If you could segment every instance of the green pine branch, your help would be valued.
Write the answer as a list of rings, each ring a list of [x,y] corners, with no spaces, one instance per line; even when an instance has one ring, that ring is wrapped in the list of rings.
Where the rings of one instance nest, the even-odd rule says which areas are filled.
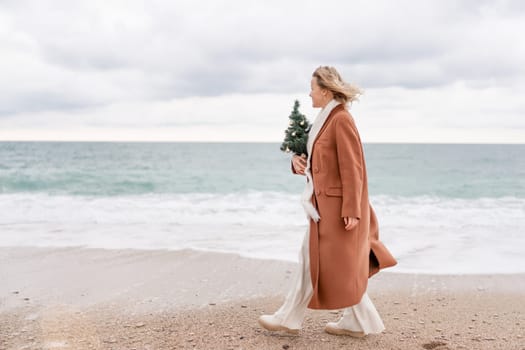
[[[299,111],[300,104],[298,100],[295,100],[293,110],[289,117],[289,125],[285,132],[285,137],[283,142],[280,147],[281,151],[288,152],[286,153],[292,152],[297,155],[307,155],[307,148],[306,146],[308,138],[308,133],[310,128],[310,124],[305,115],[301,114]]]

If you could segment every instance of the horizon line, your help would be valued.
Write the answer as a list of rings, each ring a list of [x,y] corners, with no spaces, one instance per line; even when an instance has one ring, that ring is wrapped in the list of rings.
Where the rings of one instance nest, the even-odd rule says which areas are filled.
[[[270,144],[278,144],[283,142],[281,141],[219,141],[197,140],[190,141],[186,140],[44,140],[4,140],[0,139],[0,143],[14,142],[19,143],[27,142],[46,143],[211,143],[215,144],[220,143],[227,143],[232,144],[239,143],[248,144],[246,143],[259,144],[265,143]],[[425,141],[363,141],[362,144],[432,144],[455,145],[525,145],[525,142],[447,142]]]

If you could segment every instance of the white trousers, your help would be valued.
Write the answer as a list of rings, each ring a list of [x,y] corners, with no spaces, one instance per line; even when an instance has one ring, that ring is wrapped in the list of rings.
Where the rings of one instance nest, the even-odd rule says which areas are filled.
[[[307,229],[299,256],[299,266],[294,278],[292,287],[285,299],[284,303],[273,315],[280,324],[291,329],[300,329],[302,324],[307,307],[313,293],[310,271],[309,254],[309,229]],[[364,332],[365,334],[376,333],[381,333],[384,329],[384,325],[375,307],[365,291],[361,301],[358,304],[344,309],[343,315],[337,323],[337,327],[346,329],[357,332]]]

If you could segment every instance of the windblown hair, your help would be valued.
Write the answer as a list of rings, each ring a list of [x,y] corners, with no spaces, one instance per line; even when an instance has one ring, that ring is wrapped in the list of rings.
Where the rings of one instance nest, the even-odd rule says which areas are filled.
[[[321,66],[316,69],[312,75],[316,80],[320,88],[326,89],[332,92],[335,100],[345,105],[354,101],[359,100],[359,96],[364,92],[360,88],[352,84],[346,83],[334,67],[326,66]]]

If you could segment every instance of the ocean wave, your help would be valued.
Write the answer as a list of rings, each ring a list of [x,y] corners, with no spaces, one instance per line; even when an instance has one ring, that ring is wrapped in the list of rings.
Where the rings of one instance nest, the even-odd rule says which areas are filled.
[[[298,252],[307,223],[299,201],[299,194],[265,191],[253,191],[242,193],[225,193],[150,194],[100,197],[89,196],[53,195],[37,193],[0,194],[0,246],[79,246],[113,249],[196,249],[231,252],[252,257],[296,261]],[[404,272],[451,273],[494,273],[525,272],[525,263],[522,258],[525,251],[525,199],[512,197],[463,199],[429,196],[409,197],[380,195],[371,197],[371,202],[379,218],[381,238],[397,258],[400,264],[392,270]]]

